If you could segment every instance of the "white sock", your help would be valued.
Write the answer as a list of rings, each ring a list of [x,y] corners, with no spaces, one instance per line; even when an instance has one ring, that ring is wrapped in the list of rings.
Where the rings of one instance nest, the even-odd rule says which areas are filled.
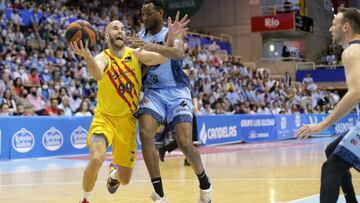
[[[110,175],[111,179],[116,180],[117,180],[117,169],[116,169],[114,170],[110,173]]]
[[[83,192],[83,197],[81,198],[84,198],[88,200],[91,196],[91,192]]]

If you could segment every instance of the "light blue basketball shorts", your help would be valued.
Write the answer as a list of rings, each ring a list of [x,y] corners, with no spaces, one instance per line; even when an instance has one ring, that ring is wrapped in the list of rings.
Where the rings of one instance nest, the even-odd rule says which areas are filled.
[[[359,171],[360,171],[360,125],[359,123],[354,126],[351,127],[349,131],[345,134],[338,146],[335,149],[334,154],[342,158],[352,165],[353,167]]]
[[[193,107],[191,98],[191,94],[189,88],[185,87],[181,88],[175,88],[153,89],[149,89],[145,90],[142,100],[140,101],[139,108],[138,112],[135,114],[139,117],[144,114],[147,114],[151,116],[160,124],[166,122],[172,127],[179,123],[186,122],[192,123],[192,111]]]

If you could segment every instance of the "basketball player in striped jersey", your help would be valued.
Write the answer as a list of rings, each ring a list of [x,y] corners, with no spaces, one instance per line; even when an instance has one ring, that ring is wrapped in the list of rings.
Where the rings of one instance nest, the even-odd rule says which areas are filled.
[[[132,49],[124,46],[125,36],[125,27],[120,21],[116,20],[111,22],[106,26],[105,33],[105,39],[109,48],[94,57],[88,49],[88,41],[84,46],[80,40],[80,44],[72,43],[70,46],[74,53],[82,56],[86,63],[89,72],[98,83],[97,105],[94,111],[95,114],[89,130],[87,142],[90,152],[90,158],[89,163],[84,172],[83,181],[83,188],[84,192],[80,201],[82,203],[89,203],[92,190],[96,182],[97,174],[103,163],[106,155],[107,148],[112,144],[113,163],[117,165],[117,170],[110,174],[111,177],[110,182],[114,182],[118,185],[124,185],[128,184],[131,178],[136,156],[136,118],[132,115],[137,111],[139,100],[139,95],[142,82],[141,64],[152,65],[165,63],[168,59],[158,53],[137,49]]]
[[[347,203],[357,203],[351,176],[350,169],[354,168],[360,172],[360,94],[360,13],[358,9],[354,8],[349,8],[339,7],[338,12],[334,18],[330,31],[332,35],[333,43],[341,45],[345,48],[342,54],[342,61],[344,66],[348,91],[339,102],[331,113],[323,121],[318,124],[309,125],[305,125],[297,131],[297,137],[302,138],[307,137],[312,134],[318,133],[333,125],[337,121],[356,107],[358,117],[355,125],[351,127],[349,131],[340,136],[327,146],[325,152],[327,159],[322,166],[321,173],[320,203],[336,203],[338,199],[340,187],[343,191]]]

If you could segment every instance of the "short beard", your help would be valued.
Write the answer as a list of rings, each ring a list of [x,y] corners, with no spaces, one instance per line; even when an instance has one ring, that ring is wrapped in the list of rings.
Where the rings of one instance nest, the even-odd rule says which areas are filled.
[[[110,36],[109,43],[111,44],[109,44],[112,48],[120,50],[121,49],[124,47],[124,42],[123,45],[117,45],[116,43],[116,39],[111,37]]]

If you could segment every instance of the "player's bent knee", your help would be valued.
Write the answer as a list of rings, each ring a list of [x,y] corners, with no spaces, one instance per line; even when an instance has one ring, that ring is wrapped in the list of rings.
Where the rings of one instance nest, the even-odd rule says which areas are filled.
[[[326,147],[325,152],[326,157],[329,157],[333,152],[335,148],[334,148],[332,144],[330,144]]]
[[[106,154],[105,156],[105,154],[95,152],[95,153],[92,154],[91,158],[91,162],[97,167],[101,167],[105,159]]]
[[[187,155],[191,155],[192,151],[193,151],[193,147],[194,147],[191,142],[178,142],[178,145],[180,149],[183,153]]]
[[[328,160],[324,162],[322,166],[321,173],[321,177],[324,178],[328,178],[333,174],[333,170],[334,168],[333,164],[331,160]]]
[[[153,142],[153,135],[151,135],[151,133],[152,131],[145,129],[141,129],[140,132],[140,139],[142,144],[150,143]]]

